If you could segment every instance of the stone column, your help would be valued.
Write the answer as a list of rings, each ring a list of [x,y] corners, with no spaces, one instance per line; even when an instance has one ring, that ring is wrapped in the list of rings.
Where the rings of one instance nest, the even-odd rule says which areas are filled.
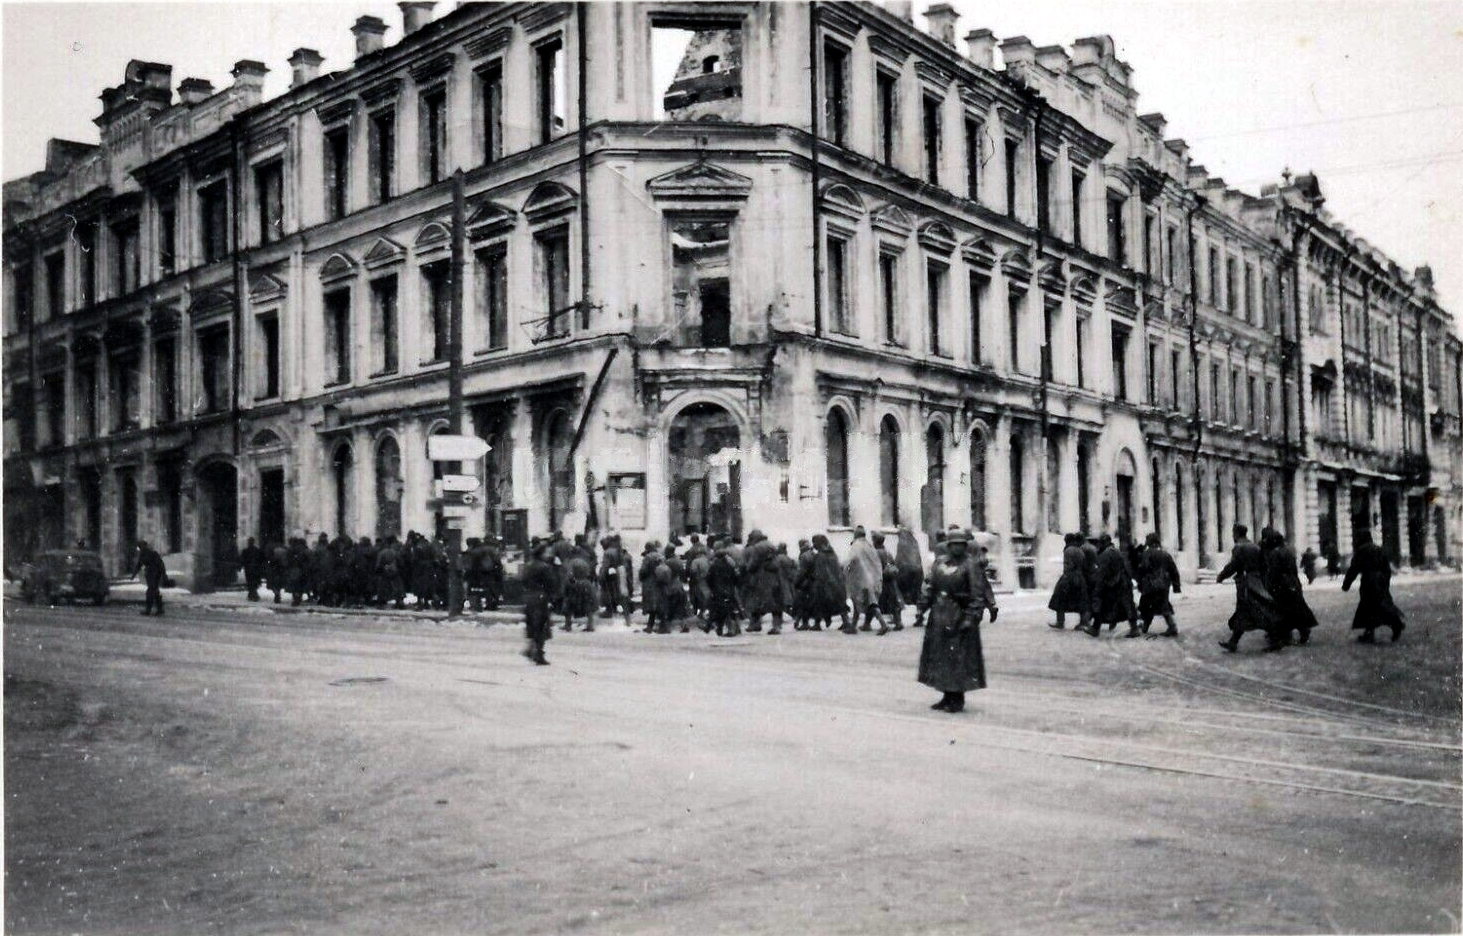
[[[1014,587],[1016,577],[1012,540],[1011,513],[1011,485],[1009,476],[1011,419],[1008,414],[1002,413],[995,420],[987,446],[986,457],[987,497],[986,504],[988,529],[998,537],[997,552],[995,563],[1000,581],[1004,587]]]

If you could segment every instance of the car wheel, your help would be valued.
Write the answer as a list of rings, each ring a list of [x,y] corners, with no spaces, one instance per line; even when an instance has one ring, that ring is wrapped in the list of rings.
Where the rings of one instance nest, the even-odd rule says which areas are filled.
[[[93,602],[96,606],[102,606],[106,604],[108,596],[104,594],[94,597]]]

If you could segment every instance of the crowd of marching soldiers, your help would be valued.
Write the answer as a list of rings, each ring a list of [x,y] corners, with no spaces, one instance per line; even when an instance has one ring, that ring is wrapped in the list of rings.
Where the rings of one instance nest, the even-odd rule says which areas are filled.
[[[305,604],[343,608],[387,607],[404,608],[407,595],[411,595],[418,609],[446,609],[448,602],[449,558],[444,542],[411,531],[402,543],[391,535],[374,542],[369,536],[354,540],[341,534],[333,539],[322,532],[312,546],[301,536],[267,549],[257,547],[251,538],[239,556],[250,600],[260,600],[259,588],[266,584],[278,604],[287,593],[293,606]],[[499,606],[503,592],[504,569],[499,542],[491,538],[469,538],[461,560],[466,597],[475,611]]]

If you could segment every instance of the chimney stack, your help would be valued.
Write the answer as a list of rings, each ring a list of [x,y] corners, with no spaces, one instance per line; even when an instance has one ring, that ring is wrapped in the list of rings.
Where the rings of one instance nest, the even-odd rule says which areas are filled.
[[[952,48],[955,46],[956,26],[959,16],[955,9],[947,3],[935,3],[924,12],[928,31],[934,38]]]
[[[214,88],[209,80],[191,77],[182,80],[178,86],[178,93],[181,103],[191,106],[201,102],[214,94]]]
[[[320,75],[320,66],[324,60],[323,56],[316,50],[307,48],[297,48],[287,60],[292,69],[291,88],[297,88],[314,80]]]
[[[372,16],[360,16],[351,29],[356,41],[356,55],[357,59],[381,50],[383,46],[383,38],[387,28],[386,24],[380,18]]]
[[[234,86],[253,89],[262,89],[264,78],[269,70],[262,62],[251,60],[238,60],[231,71],[234,80]]]
[[[403,15],[403,36],[409,36],[431,22],[432,12],[435,5],[435,0],[408,0],[397,3]]]
[[[886,0],[885,7],[889,12],[905,22],[912,23],[913,13],[913,4],[912,0]]]
[[[968,49],[968,57],[976,64],[987,69],[994,69],[994,53],[996,45],[996,39],[991,29],[979,29],[968,33],[965,38]]]

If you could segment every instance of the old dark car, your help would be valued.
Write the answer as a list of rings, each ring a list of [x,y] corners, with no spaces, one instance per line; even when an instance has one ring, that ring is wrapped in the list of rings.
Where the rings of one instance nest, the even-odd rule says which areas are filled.
[[[21,596],[28,602],[43,601],[48,604],[64,601],[89,600],[99,605],[106,602],[109,592],[109,582],[100,556],[94,552],[79,550],[54,550],[44,552],[22,567],[21,580]]]

